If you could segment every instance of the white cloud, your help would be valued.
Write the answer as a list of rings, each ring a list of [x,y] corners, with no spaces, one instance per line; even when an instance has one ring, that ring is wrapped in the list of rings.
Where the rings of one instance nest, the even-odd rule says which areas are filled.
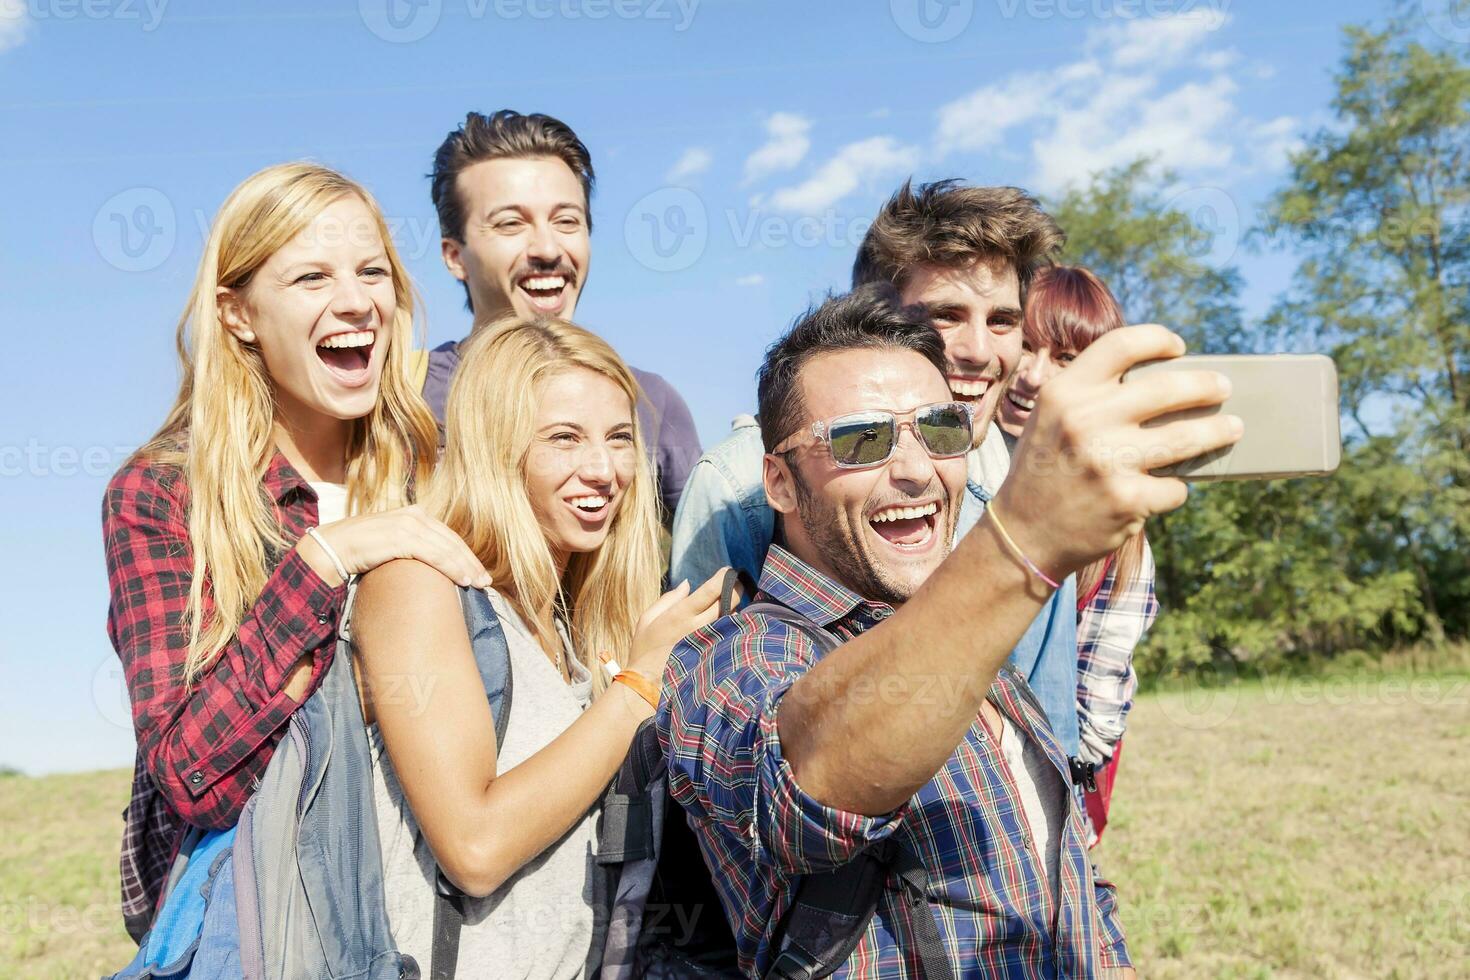
[[[1101,72],[1095,62],[1085,61],[1068,66],[1060,72],[1039,72],[1018,74],[996,84],[983,87],[940,108],[938,114],[937,151],[942,154],[955,150],[985,150],[1000,144],[1007,130],[1051,113],[1056,94],[1065,86],[1095,77]]]
[[[0,0],[0,52],[17,47],[24,42],[29,32],[31,23],[29,17],[28,7],[24,0]]]
[[[793,113],[775,112],[766,121],[767,141],[746,159],[744,167],[744,181],[748,183],[761,177],[797,166],[805,157],[810,148],[809,131],[811,127],[811,120]]]
[[[1217,11],[1205,10],[1200,13],[1132,20],[1089,30],[1085,57],[1053,69],[1012,74],[939,107],[934,138],[935,151],[941,156],[955,151],[996,152],[1030,137],[1035,183],[1042,192],[1055,193],[1098,172],[1147,156],[1179,172],[1278,168],[1293,144],[1298,121],[1285,117],[1264,123],[1242,116],[1236,105],[1240,57],[1234,49],[1211,46],[1211,40],[1229,18]]]
[[[775,190],[770,197],[770,202],[776,209],[810,214],[828,207],[869,181],[883,176],[911,171],[916,166],[919,156],[917,148],[897,143],[892,137],[882,136],[847,144],[830,160],[804,181],[796,185]]]
[[[735,285],[743,287],[753,287],[761,285],[765,282],[765,277],[759,273],[752,273],[735,279]]]
[[[685,150],[664,178],[667,183],[677,183],[704,172],[708,169],[713,160],[712,154],[706,149],[699,147],[692,147]]]
[[[1249,136],[1252,144],[1250,166],[1253,171],[1272,172],[1280,170],[1288,164],[1290,155],[1300,150],[1304,144],[1301,134],[1304,128],[1302,120],[1291,116],[1282,116],[1256,125],[1251,130]]]
[[[1103,51],[1110,62],[1120,68],[1141,68],[1154,71],[1174,64],[1229,21],[1225,13],[1203,9],[1193,13],[1136,19],[1090,31],[1088,39],[1089,47]]]
[[[1237,86],[1223,74],[1205,83],[1190,83],[1161,93],[1154,90],[1153,79],[1113,77],[1089,100],[1058,115],[1052,131],[1034,142],[1038,183],[1044,190],[1055,190],[1084,180],[1093,172],[1120,166],[1142,156],[1155,156],[1161,165],[1180,170],[1222,168],[1232,163],[1232,145],[1218,129],[1233,113],[1231,97]]]

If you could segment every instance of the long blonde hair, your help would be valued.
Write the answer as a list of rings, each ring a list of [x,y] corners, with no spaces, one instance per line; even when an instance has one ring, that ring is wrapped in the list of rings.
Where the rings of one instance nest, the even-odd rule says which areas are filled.
[[[591,671],[594,692],[602,692],[607,682],[597,656],[605,651],[625,660],[639,616],[658,596],[661,563],[654,484],[635,410],[634,414],[635,472],[613,516],[607,538],[595,552],[572,554],[559,581],[551,548],[534,513],[525,480],[541,385],[548,377],[571,368],[587,368],[611,379],[636,407],[641,390],[625,364],[603,339],[560,318],[522,319],[511,316],[479,329],[463,346],[448,398],[445,450],[424,499],[424,508],[460,536],[490,572],[497,586],[549,650],[560,644],[552,617],[558,611],[569,619],[576,657]]]
[[[432,416],[409,380],[408,358],[413,339],[414,291],[375,200],[359,184],[328,168],[305,162],[271,166],[247,178],[224,200],[208,235],[189,300],[176,329],[182,380],[177,398],[160,430],[133,458],[179,469],[186,476],[189,498],[188,531],[194,569],[184,618],[190,637],[183,679],[190,685],[211,666],[264,586],[270,565],[287,548],[276,503],[261,486],[274,454],[275,399],[271,380],[259,350],[238,340],[222,324],[216,295],[218,287],[244,288],[267,259],[303,230],[327,207],[348,195],[357,195],[373,213],[390,265],[398,311],[382,342],[388,343],[377,403],[366,417],[352,421],[347,450],[348,512],[365,512],[406,504],[414,482],[427,481],[437,442]]]

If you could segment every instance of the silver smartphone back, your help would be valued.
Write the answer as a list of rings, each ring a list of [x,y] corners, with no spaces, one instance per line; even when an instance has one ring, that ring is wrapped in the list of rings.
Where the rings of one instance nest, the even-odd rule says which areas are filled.
[[[1243,437],[1234,445],[1154,472],[1193,481],[1259,479],[1331,474],[1340,465],[1341,445],[1337,374],[1332,360],[1324,355],[1250,354],[1246,355],[1192,355],[1140,365],[1123,375],[1125,380],[1154,371],[1213,370],[1230,377],[1233,393],[1221,406],[1173,413],[1158,419],[1159,424],[1173,419],[1202,417],[1222,412],[1240,417],[1244,423]]]

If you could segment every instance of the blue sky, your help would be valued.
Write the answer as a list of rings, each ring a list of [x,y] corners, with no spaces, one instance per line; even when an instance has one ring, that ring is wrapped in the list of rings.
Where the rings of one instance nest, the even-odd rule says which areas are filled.
[[[1179,201],[1220,228],[1213,257],[1242,264],[1248,309],[1261,312],[1290,275],[1290,256],[1244,254],[1234,240],[1277,179],[1292,141],[1326,121],[1342,23],[1380,20],[1387,8],[1376,0],[747,0],[346,0],[336,3],[175,0],[0,0],[0,317],[10,371],[0,395],[0,487],[5,488],[0,592],[0,762],[35,772],[128,765],[133,743],[117,662],[105,636],[106,588],[98,524],[101,489],[125,453],[153,432],[177,389],[172,336],[213,210],[235,184],[262,165],[310,157],[353,174],[379,197],[423,297],[432,342],[466,332],[461,290],[441,267],[426,174],[433,149],[468,109],[545,111],[567,120],[591,148],[598,173],[591,273],[577,319],[610,339],[633,365],[665,374],[686,396],[707,445],[753,402],[753,375],[763,348],[813,296],[843,285],[867,218],[906,175],[1015,183],[1049,195],[1098,168],[1155,152],[1180,172]],[[1128,312],[1168,323],[1168,310]]]

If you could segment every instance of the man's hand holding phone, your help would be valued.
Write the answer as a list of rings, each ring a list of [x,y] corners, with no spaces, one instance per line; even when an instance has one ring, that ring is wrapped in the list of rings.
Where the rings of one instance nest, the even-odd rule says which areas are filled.
[[[1212,369],[1153,372],[1121,385],[1122,377],[1137,364],[1177,358],[1186,350],[1183,340],[1163,326],[1149,324],[1116,329],[1098,339],[1040,392],[1036,407],[1012,458],[1011,472],[993,502],[1024,553],[1049,574],[1059,579],[1119,547],[1150,516],[1172,510],[1184,503],[1188,490],[1183,480],[1150,472],[1235,444],[1245,429],[1239,416],[1220,413],[1155,422],[1159,417],[1194,409],[1213,409],[1224,403],[1231,391],[1229,379]]]

